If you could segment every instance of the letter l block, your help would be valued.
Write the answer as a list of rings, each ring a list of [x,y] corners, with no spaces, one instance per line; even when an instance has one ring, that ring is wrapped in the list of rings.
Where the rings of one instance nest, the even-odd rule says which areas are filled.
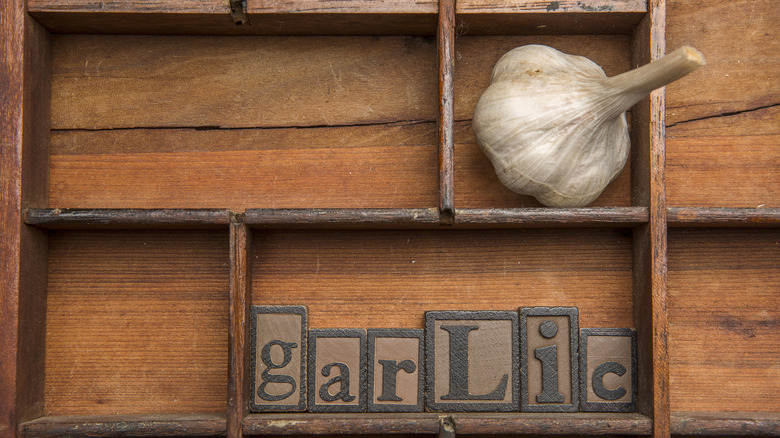
[[[519,407],[519,374],[518,313],[511,311],[428,311],[426,315],[426,410],[459,412],[476,411],[517,411]]]

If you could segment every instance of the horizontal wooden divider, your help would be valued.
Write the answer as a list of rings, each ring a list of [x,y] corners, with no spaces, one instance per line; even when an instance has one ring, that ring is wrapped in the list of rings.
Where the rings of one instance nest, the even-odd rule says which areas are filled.
[[[227,226],[230,222],[231,213],[227,210],[213,209],[27,209],[25,213],[25,223],[43,228],[55,229],[64,228],[131,228],[188,227],[210,227]]]
[[[715,227],[719,226],[732,227],[780,227],[780,208],[725,208],[669,207],[667,211],[667,220],[670,227],[699,226]]]
[[[226,421],[224,414],[156,414],[152,415],[92,416],[62,416],[44,417],[21,424],[19,430],[20,437],[32,437],[39,438],[68,436],[69,437],[147,437],[151,436],[182,437],[205,437],[225,435]]]
[[[250,414],[244,421],[244,435],[278,435],[329,434],[336,430],[343,434],[422,433],[431,434],[439,432],[441,419],[447,417],[452,423],[457,434],[483,434],[487,433],[522,434],[564,434],[591,435],[620,434],[647,435],[651,433],[652,421],[647,417],[637,414],[591,414],[587,413],[565,414],[495,413],[474,413],[452,414],[421,413],[417,414]]]
[[[766,436],[780,436],[780,413],[735,413],[713,412],[706,413],[700,412],[681,412],[671,414],[671,429],[673,434],[677,435],[700,436],[749,436],[753,435]]]
[[[629,227],[649,222],[649,212],[647,207],[607,207],[605,208],[580,208],[562,209],[540,208],[496,209],[456,209],[456,225],[471,226],[513,226],[546,227],[556,226],[567,227],[586,227],[590,226],[619,227]]]
[[[351,227],[374,226],[382,227],[423,226],[435,226],[439,224],[439,211],[433,207],[428,209],[249,209],[244,213],[243,220],[247,225],[269,227]]]

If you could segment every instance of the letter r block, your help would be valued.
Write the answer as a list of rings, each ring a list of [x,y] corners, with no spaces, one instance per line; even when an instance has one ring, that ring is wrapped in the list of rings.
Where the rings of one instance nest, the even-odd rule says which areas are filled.
[[[366,408],[366,341],[367,337],[365,329],[311,329],[309,333],[308,358],[309,367],[308,374],[308,411],[313,412],[364,412]]]
[[[509,311],[428,311],[426,315],[426,405],[428,410],[457,412],[476,411],[515,411],[519,410],[518,323],[518,313]]]
[[[627,328],[588,328],[580,330],[580,410],[584,412],[636,412],[638,385],[636,330]]]
[[[302,411],[306,409],[306,352],[307,312],[304,306],[253,306],[251,311],[250,354],[250,370],[252,394],[250,398],[250,410],[258,412]]]
[[[368,382],[367,404],[369,412],[422,412],[424,404],[424,351],[423,330],[417,329],[368,329]]]

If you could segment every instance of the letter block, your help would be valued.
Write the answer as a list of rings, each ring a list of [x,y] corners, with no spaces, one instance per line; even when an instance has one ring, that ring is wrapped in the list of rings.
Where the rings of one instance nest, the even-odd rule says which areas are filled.
[[[580,330],[580,410],[586,412],[636,412],[638,375],[637,366],[637,349],[636,330],[627,328],[588,328]]]
[[[579,342],[578,309],[571,307],[532,307],[520,309],[520,353],[521,383],[521,410],[527,412],[577,412],[579,407],[579,369],[578,346]]]
[[[301,411],[306,410],[306,352],[307,312],[304,306],[253,306],[251,311],[250,354],[250,370],[252,394],[250,398],[250,410],[258,412]]]
[[[512,311],[428,311],[426,315],[426,405],[428,410],[460,412],[473,411],[517,411],[519,407],[518,326],[518,314]]]
[[[308,411],[313,412],[364,412],[366,408],[366,329],[311,329],[309,332],[308,369]]]
[[[424,351],[423,330],[417,329],[368,329],[368,345],[367,406],[369,412],[419,412],[423,410],[424,400],[423,388],[424,384]]]

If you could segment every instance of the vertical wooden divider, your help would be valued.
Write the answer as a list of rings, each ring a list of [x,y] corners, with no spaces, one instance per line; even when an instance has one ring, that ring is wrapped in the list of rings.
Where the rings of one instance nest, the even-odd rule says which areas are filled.
[[[239,438],[243,436],[242,428],[243,420],[248,413],[249,397],[249,362],[248,358],[249,346],[249,313],[251,302],[251,272],[249,264],[251,232],[243,221],[243,215],[231,213],[230,236],[230,280],[229,303],[229,344],[228,361],[229,365],[228,388],[227,438]]]
[[[632,192],[633,204],[637,206],[647,206],[649,210],[649,222],[635,228],[633,235],[634,307],[635,324],[637,329],[639,374],[639,412],[653,419],[653,437],[670,437],[670,402],[669,391],[668,322],[666,280],[667,262],[667,234],[664,169],[665,163],[665,99],[664,90],[660,88],[632,109],[632,133],[634,140],[632,171]],[[665,0],[648,0],[648,13],[634,31],[632,49],[634,67],[648,63],[661,57],[665,51]]]
[[[454,139],[453,127],[454,123],[454,61],[455,39],[455,0],[439,0],[437,40],[438,51],[439,95],[438,137],[439,143],[439,201],[440,223],[445,224],[453,224],[455,211],[453,203],[454,195],[453,183],[454,179],[453,171]]]
[[[47,236],[44,231],[25,225],[23,221],[24,208],[47,206],[50,81],[50,39],[47,31],[26,14],[24,0],[3,0],[0,4],[0,44],[3,48],[0,63],[0,210],[0,333],[0,438],[15,437],[18,424],[43,415],[47,258]]]

